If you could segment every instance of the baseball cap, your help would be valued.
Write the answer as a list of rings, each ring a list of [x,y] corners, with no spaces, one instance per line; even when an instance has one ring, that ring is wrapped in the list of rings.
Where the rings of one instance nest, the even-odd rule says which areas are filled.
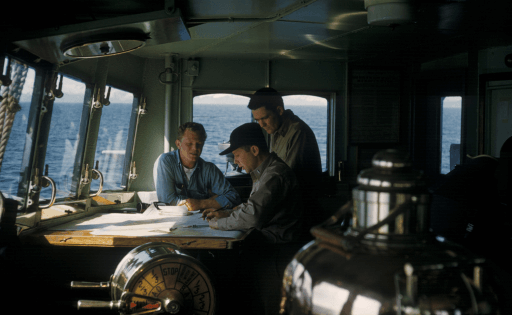
[[[265,140],[265,137],[258,123],[247,123],[238,127],[233,130],[230,136],[230,147],[223,151],[218,155],[225,155],[245,145],[255,145],[260,146],[267,147],[267,144]]]

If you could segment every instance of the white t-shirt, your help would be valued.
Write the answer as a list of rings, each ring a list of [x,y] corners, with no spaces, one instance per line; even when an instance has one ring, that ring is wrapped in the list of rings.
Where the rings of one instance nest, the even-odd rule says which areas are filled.
[[[191,176],[196,168],[197,166],[197,162],[196,165],[195,164],[194,168],[190,169],[186,167],[183,165],[182,164],[183,168],[183,169],[187,177],[188,181],[190,181]]]

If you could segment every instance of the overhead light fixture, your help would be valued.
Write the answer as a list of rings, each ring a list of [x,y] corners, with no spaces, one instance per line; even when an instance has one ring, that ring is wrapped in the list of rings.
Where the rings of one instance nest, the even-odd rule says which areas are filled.
[[[142,36],[138,34],[137,35],[113,36],[101,36],[104,38],[87,38],[89,40],[75,41],[62,47],[63,54],[67,57],[76,58],[93,58],[111,56],[117,55],[133,51],[144,46],[148,37],[145,35]]]
[[[364,0],[365,9],[368,11],[367,18],[368,25],[391,26],[409,23],[413,21],[413,11],[411,3],[411,0]]]

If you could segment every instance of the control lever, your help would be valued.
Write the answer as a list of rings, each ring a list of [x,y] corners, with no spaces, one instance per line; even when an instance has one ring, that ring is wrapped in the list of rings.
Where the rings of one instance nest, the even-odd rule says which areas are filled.
[[[115,301],[105,301],[85,300],[81,300],[77,302],[77,310],[84,309],[104,309],[117,310],[121,309],[121,301],[113,302]]]
[[[184,307],[184,301],[180,294],[163,299],[156,298],[132,293],[126,291],[123,292],[119,301],[108,301],[86,300],[79,300],[77,303],[77,310],[86,309],[104,309],[117,310],[122,314],[148,314],[146,313],[157,314],[164,313],[177,314]]]
[[[79,289],[110,289],[112,283],[108,282],[98,282],[78,281],[72,281],[71,284],[71,288],[74,289],[78,288]]]

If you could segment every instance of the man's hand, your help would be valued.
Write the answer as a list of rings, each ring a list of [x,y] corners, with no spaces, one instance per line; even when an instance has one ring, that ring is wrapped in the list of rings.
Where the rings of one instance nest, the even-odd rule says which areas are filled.
[[[217,231],[218,227],[218,222],[217,218],[214,218],[209,220],[209,225],[211,229],[216,229]]]
[[[219,218],[229,217],[231,213],[230,211],[222,210],[218,210],[211,208],[203,211],[202,216],[203,220],[206,219],[209,221],[213,219],[215,219],[215,220]]]
[[[189,211],[193,211],[197,210],[204,209],[204,205],[202,204],[202,200],[198,199],[188,198],[190,199],[186,199],[186,204],[190,206]]]
[[[208,199],[197,199],[189,198],[178,203],[178,206],[182,205],[186,205],[188,210],[191,211],[199,210],[203,209],[212,208],[218,209],[222,207],[220,205],[214,198],[218,196],[216,195]]]
[[[187,200],[183,200],[178,203],[177,206],[180,206],[185,205],[187,207],[188,211],[194,211],[192,207],[188,201],[190,199],[185,199]]]

